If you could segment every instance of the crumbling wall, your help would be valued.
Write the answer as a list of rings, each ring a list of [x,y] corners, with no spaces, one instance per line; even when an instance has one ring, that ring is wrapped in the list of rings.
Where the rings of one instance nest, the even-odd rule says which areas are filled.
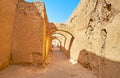
[[[10,61],[10,57],[11,47],[11,42],[13,27],[13,25],[15,13],[16,4],[18,0],[10,0],[12,1],[8,0],[0,0],[0,70],[8,65]]]
[[[85,49],[91,52],[93,52],[98,55],[101,56],[105,53],[107,53],[105,57],[107,57],[107,58],[115,61],[119,61],[120,59],[119,55],[119,51],[120,47],[118,47],[119,45],[119,36],[120,38],[119,31],[119,9],[119,1],[107,0],[100,0],[102,1],[96,0],[91,1],[89,0],[84,0],[86,1],[81,0],[80,4],[78,6],[70,18],[67,22],[67,26],[71,28],[73,28],[72,33],[75,37],[74,44],[71,51],[73,52],[76,48],[77,55],[75,57],[79,55],[79,52],[83,49]],[[74,45],[79,45],[79,47],[74,47]],[[113,54],[114,55],[109,55],[109,54]],[[115,56],[117,55],[118,57]],[[115,50],[115,54],[114,52]],[[115,30],[117,31],[114,31]]]
[[[43,47],[42,49],[43,43],[43,31],[44,31],[43,29],[44,23],[43,19],[38,10],[35,6],[34,3],[28,3],[24,1],[19,1],[18,5],[17,3],[16,16],[14,26],[13,36],[12,41],[12,55],[11,53],[12,60],[11,58],[13,64],[20,63],[35,63],[39,61],[40,64],[42,61],[42,53]]]
[[[119,27],[120,23],[119,24],[120,20],[120,0],[85,0],[81,0],[80,4],[78,6],[75,10],[70,18],[66,23],[69,28],[73,28],[72,33],[73,34],[75,38],[71,49],[71,58],[75,60],[76,62],[78,59],[79,55],[83,49],[87,50],[88,53],[92,53],[96,55],[100,61],[97,61],[98,62],[94,64],[98,64],[100,67],[103,66],[103,68],[106,67],[108,68],[111,67],[110,71],[105,73],[112,73],[113,71],[115,72],[119,72],[120,70],[114,70],[115,65],[116,67],[116,68],[120,69],[119,64],[115,64],[115,62],[120,62],[120,26]],[[111,78],[109,77],[115,78],[119,78],[119,73],[115,74],[115,73],[109,75],[111,76],[107,77],[109,76],[104,76],[102,72],[101,74],[99,74],[98,78]],[[89,58],[90,59],[93,57],[91,56],[82,55],[84,56],[81,58],[85,59]],[[91,67],[91,63],[90,62],[92,61],[86,61],[86,62],[81,60],[80,63],[82,62],[82,64],[85,63],[90,64]],[[109,60],[113,66],[110,66],[108,65],[111,64],[104,60]],[[101,61],[105,61],[106,65],[103,65],[103,63]],[[105,71],[102,69],[100,70],[98,70],[98,72]],[[97,58],[94,58],[94,60],[97,60]],[[101,57],[100,59],[99,56]],[[102,57],[103,59],[101,60]],[[109,70],[104,70],[107,71]],[[100,76],[101,75],[103,76]]]
[[[88,52],[89,51],[84,50],[83,49],[80,53],[78,61],[80,62],[78,63],[80,63],[86,68],[92,71],[97,77],[98,78],[119,78],[120,76],[120,62],[110,60],[100,56],[97,56],[96,54]]]

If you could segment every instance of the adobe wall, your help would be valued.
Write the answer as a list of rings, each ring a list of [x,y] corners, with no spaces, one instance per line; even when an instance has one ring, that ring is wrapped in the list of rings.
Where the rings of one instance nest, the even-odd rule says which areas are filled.
[[[106,67],[108,68],[111,67],[111,71],[107,70],[104,70],[106,71],[110,71],[105,73],[109,74],[107,73],[113,73],[108,76],[105,76],[105,78],[119,78],[119,73],[116,74],[115,72],[120,72],[120,70],[114,70],[114,66],[115,67],[118,69],[120,69],[119,65],[120,61],[120,24],[120,0],[81,0],[80,3],[73,13],[69,20],[66,23],[66,24],[69,28],[73,28],[72,32],[70,31],[74,36],[75,37],[71,50],[71,56],[69,57],[75,61],[76,61],[82,56],[80,55],[82,50],[86,50],[88,52],[88,56],[90,52],[91,53],[94,54],[87,57],[84,53],[81,60],[88,59],[92,59],[93,56],[96,55],[94,59],[97,60],[96,57],[100,60],[93,64],[98,64],[101,68],[102,64],[104,69],[105,66]],[[79,61],[81,63],[87,64],[86,63],[91,66],[91,61]],[[98,78],[104,78],[104,76],[103,73],[101,73]],[[102,68],[101,71],[99,68],[98,72],[104,71]],[[104,66],[103,63],[100,61],[105,61],[105,65]],[[110,64],[114,65],[112,66],[108,65]],[[101,74],[103,77],[100,77]],[[110,63],[108,61],[109,59]],[[114,63],[117,62],[117,64]],[[93,67],[95,67],[94,65]]]
[[[14,31],[12,42],[12,63],[16,64],[23,63],[32,63],[36,62],[40,63],[42,62],[42,58],[43,44],[43,35],[44,29],[43,30],[44,25],[44,21],[43,18],[36,7],[35,7],[34,3],[30,3],[22,1],[21,0],[18,4],[16,11],[16,16],[14,25],[14,29],[13,33]]]
[[[73,48],[71,50],[72,52],[76,51],[77,55],[75,55],[74,59],[77,59],[76,56],[78,57],[79,52],[83,49],[85,49],[98,55],[101,56],[104,54],[106,58],[116,61],[120,61],[120,56],[119,58],[120,50],[119,43],[120,41],[119,36],[120,38],[119,29],[120,31],[119,22],[119,16],[120,18],[119,12],[120,8],[119,3],[120,1],[107,0],[105,4],[104,0],[96,2],[98,1],[96,0],[92,1],[86,0],[85,1],[81,0],[80,4],[78,6],[70,18],[67,22],[68,27],[73,28],[73,33],[75,37]],[[74,45],[79,45],[79,47],[74,47]]]
[[[11,47],[11,42],[13,27],[13,25],[15,13],[16,4],[18,0],[10,0],[12,1],[8,0],[0,0],[0,70],[8,65],[10,61],[10,57]]]
[[[120,62],[110,60],[100,56],[97,56],[96,54],[88,52],[89,51],[84,50],[83,49],[80,53],[79,57],[78,62],[84,66],[86,68],[92,71],[97,77],[98,78],[119,78],[120,76]]]

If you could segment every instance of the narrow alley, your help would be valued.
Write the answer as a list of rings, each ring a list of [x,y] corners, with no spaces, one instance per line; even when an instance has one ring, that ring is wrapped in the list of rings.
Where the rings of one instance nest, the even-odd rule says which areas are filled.
[[[120,78],[120,0],[68,0],[70,1],[64,0],[65,1],[59,0],[52,0],[54,1],[48,0],[0,0],[0,78]],[[52,14],[55,19],[53,22],[51,19],[51,14]],[[64,22],[59,21],[58,22],[58,18]],[[66,15],[69,11],[71,14]],[[63,12],[59,9],[62,8]],[[75,4],[74,8],[72,4]]]
[[[95,78],[97,77],[93,75],[92,72],[86,69],[79,64],[76,64],[74,65],[70,63],[68,58],[59,50],[54,50],[49,57],[49,58],[44,68],[43,67],[31,66],[25,65],[27,66],[23,65],[25,66],[21,65],[11,65],[7,67],[7,68],[0,72],[0,78]]]

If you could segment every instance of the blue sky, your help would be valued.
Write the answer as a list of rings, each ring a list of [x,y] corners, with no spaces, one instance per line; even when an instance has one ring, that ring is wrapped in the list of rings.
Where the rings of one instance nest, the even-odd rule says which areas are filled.
[[[77,6],[80,1],[81,0],[44,0],[47,12],[48,18],[50,22],[55,22],[62,23],[66,22],[71,15],[74,10]],[[35,1],[33,0],[25,0],[29,2]]]

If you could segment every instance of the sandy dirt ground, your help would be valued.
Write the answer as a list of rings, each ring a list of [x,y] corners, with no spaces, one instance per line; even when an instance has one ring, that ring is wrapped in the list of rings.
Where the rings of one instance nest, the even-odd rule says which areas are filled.
[[[59,50],[54,50],[49,57],[45,66],[43,67],[34,66],[20,65],[10,65],[5,69],[0,72],[0,78],[96,78],[96,76],[92,74],[92,72],[86,69],[79,64],[76,64],[74,65],[70,63],[68,58]]]

